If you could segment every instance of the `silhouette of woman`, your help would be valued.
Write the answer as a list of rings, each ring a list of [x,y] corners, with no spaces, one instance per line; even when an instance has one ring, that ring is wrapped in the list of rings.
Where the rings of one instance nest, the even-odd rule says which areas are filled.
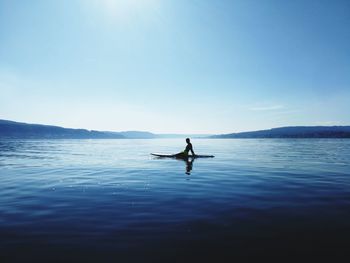
[[[184,151],[177,154],[174,156],[177,158],[187,159],[189,157],[189,153],[191,150],[192,156],[195,156],[195,154],[193,150],[193,147],[191,143],[189,138],[186,138],[186,141],[187,145]]]

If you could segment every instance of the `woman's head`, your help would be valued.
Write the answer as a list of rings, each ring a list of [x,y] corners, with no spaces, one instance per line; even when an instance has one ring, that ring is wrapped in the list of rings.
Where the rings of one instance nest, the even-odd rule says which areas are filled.
[[[186,138],[186,143],[190,143],[190,139],[188,138]]]

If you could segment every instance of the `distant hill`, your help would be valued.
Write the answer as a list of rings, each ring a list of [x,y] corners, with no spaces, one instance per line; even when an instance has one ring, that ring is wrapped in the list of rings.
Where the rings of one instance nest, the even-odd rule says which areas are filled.
[[[211,136],[208,138],[350,138],[350,126],[297,126],[293,127],[287,127],[275,128],[267,130],[262,130],[256,131],[235,133],[218,135]]]
[[[118,133],[125,137],[131,139],[153,139],[158,137],[157,135],[150,132],[140,131],[123,131]]]
[[[150,132],[140,131],[125,131],[121,132],[99,131],[82,129],[62,128],[64,127],[36,124],[30,124],[6,120],[0,120],[0,138],[36,139],[144,139],[167,138],[184,138],[188,137],[193,138],[274,138],[350,138],[350,126],[300,126],[275,128],[267,130],[263,130],[247,132],[234,133],[218,135],[188,134],[155,134]]]
[[[6,120],[0,120],[0,138],[46,139],[144,139],[167,138],[184,138],[188,137],[193,138],[200,138],[207,137],[210,135],[182,134],[155,134],[150,132],[142,131],[124,131],[120,132],[104,131],[100,131],[81,129],[77,129],[65,128],[57,126],[46,125],[36,124],[31,124]]]
[[[5,120],[0,120],[0,138],[17,138],[40,139],[120,139],[125,138],[123,135],[116,133],[103,132],[91,130],[65,128],[57,126],[44,125],[36,124],[30,124],[11,121]]]

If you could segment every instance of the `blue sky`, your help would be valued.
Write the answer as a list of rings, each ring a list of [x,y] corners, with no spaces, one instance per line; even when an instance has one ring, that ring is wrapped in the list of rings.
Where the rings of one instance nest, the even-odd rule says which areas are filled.
[[[40,1],[0,0],[0,118],[33,123],[53,124],[68,127],[118,131],[127,130],[144,130],[161,133],[224,133],[293,125],[350,125],[350,1],[318,1],[246,0],[238,1],[174,0],[74,0]]]

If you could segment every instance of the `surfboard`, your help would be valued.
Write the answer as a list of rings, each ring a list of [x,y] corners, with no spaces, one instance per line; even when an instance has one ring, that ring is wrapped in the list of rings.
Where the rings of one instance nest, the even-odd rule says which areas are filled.
[[[152,153],[150,154],[157,157],[168,158],[175,158],[178,157],[174,154],[164,154]],[[212,158],[215,156],[213,155],[198,155],[192,156],[194,155],[188,155],[188,158]]]

